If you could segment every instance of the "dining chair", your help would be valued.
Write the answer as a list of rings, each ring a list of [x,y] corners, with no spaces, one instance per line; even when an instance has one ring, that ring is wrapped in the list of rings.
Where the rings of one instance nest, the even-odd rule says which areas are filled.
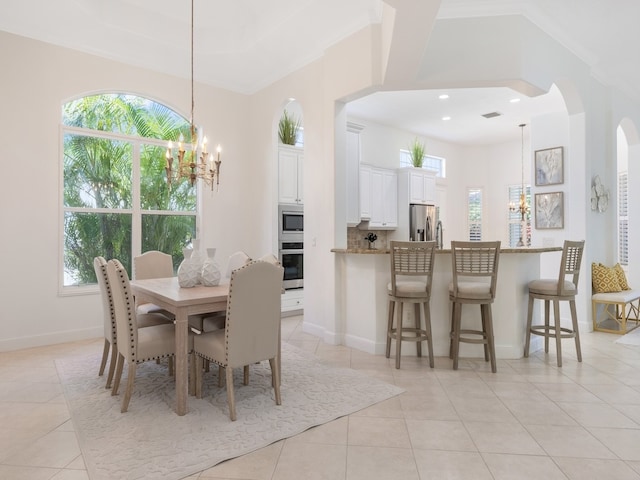
[[[484,345],[485,361],[490,361],[492,373],[497,371],[496,365],[495,346],[491,305],[495,300],[500,250],[500,241],[479,242],[459,241],[451,241],[452,269],[453,278],[449,286],[449,298],[452,303],[451,335],[450,356],[453,360],[453,369],[458,370],[459,350],[460,342]],[[462,304],[476,304],[480,306],[481,320],[481,329],[461,328]]]
[[[549,352],[549,338],[555,338],[556,344],[557,366],[562,367],[562,360],[561,339],[574,337],[578,362],[582,361],[575,297],[578,293],[578,282],[585,241],[573,241],[565,240],[557,279],[539,279],[533,280],[528,283],[529,296],[524,357],[528,357],[529,353],[531,334],[543,336],[545,340],[545,353]],[[534,299],[544,300],[544,325],[532,325]],[[572,327],[562,327],[559,309],[559,304],[562,300],[569,302],[571,315]],[[554,314],[554,325],[550,325],[550,302],[553,302]]]
[[[224,368],[230,419],[236,421],[236,413],[233,378],[233,369],[268,360],[270,365],[276,404],[281,405],[280,388],[280,371],[278,359],[280,354],[280,314],[283,268],[266,262],[256,261],[234,270],[231,274],[224,330],[203,333],[194,337],[194,353],[196,357],[196,397],[202,398],[203,361],[207,360]]]
[[[226,274],[226,278],[230,278],[233,271],[241,267],[251,261],[251,259],[244,251],[238,251],[229,256],[227,264]]]
[[[167,358],[172,359],[175,355],[175,326],[171,323],[149,326],[142,328],[138,328],[138,315],[135,309],[131,292],[129,278],[126,270],[118,260],[113,259],[107,262],[107,274],[111,286],[116,325],[116,330],[118,357],[112,391],[112,395],[117,395],[124,367],[125,360],[128,364],[127,375],[127,384],[125,394],[122,400],[121,413],[127,412],[134,385],[137,365],[146,361]],[[192,351],[193,341],[193,334],[189,331],[189,350]]]
[[[173,260],[171,255],[156,250],[152,250],[133,257],[133,278],[137,280],[170,277],[174,276]],[[139,313],[144,313],[161,312],[167,316],[172,317],[170,313],[165,311],[160,307],[149,302],[137,303],[137,308]]]
[[[118,356],[115,313],[111,288],[107,272],[107,261],[103,257],[99,256],[94,258],[94,269],[99,287],[102,301],[104,336],[104,344],[103,353],[99,370],[99,376],[103,376],[109,354],[111,353],[109,364],[109,368],[105,388],[109,389],[111,386]],[[170,319],[160,314],[141,314],[136,317],[138,328],[142,328],[154,325],[160,325],[170,323]]]
[[[422,357],[422,342],[427,341],[430,368],[434,367],[430,309],[430,301],[436,241],[420,242],[412,242],[390,241],[391,279],[387,287],[389,302],[386,347],[386,357],[390,358],[391,343],[395,338],[395,366],[399,370],[401,361],[401,346],[403,341],[416,342],[417,357]],[[405,303],[412,304],[414,308],[414,327],[403,326],[403,307]],[[424,317],[424,328],[421,324]],[[395,327],[394,324],[394,310],[395,312]]]

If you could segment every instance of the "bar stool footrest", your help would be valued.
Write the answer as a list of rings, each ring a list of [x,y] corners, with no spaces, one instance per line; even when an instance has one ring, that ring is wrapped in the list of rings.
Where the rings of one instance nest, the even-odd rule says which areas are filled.
[[[556,327],[551,325],[548,326],[544,325],[532,325],[530,328],[530,333],[541,336],[553,338],[556,338]],[[559,338],[575,338],[576,334],[574,330],[564,327],[560,327],[561,334]]]

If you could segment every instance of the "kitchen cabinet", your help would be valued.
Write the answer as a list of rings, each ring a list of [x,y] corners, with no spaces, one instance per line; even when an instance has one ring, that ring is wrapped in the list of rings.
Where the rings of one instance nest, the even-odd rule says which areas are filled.
[[[290,289],[285,291],[281,298],[281,312],[285,313],[288,312],[295,312],[303,309],[304,305],[304,291],[301,287],[296,289]]]
[[[398,225],[398,186],[397,173],[393,170],[375,167],[363,166],[361,169],[361,182],[360,186],[361,192],[361,218],[368,221],[367,229],[395,229]],[[364,216],[367,212],[369,216]]]
[[[400,171],[402,185],[408,190],[408,204],[430,204],[432,205],[436,203],[436,172],[434,171],[410,167]]]
[[[303,164],[304,156],[303,149],[298,147],[280,145],[278,159],[278,182],[279,203],[298,204],[303,204]]]

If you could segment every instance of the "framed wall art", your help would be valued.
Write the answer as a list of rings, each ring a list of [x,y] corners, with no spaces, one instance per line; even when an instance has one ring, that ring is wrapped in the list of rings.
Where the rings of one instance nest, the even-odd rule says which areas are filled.
[[[555,147],[552,148],[535,151],[535,186],[541,186],[559,184],[563,184],[563,147]]]
[[[541,193],[535,194],[535,225],[536,229],[560,229],[564,228],[564,217],[563,192],[552,192],[550,193]]]

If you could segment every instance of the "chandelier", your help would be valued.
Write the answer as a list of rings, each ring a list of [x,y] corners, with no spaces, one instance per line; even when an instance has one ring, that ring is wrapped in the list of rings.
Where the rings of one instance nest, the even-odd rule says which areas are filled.
[[[166,152],[166,172],[167,182],[169,186],[184,179],[188,179],[192,188],[199,178],[206,184],[210,185],[212,190],[214,185],[219,185],[221,158],[221,148],[218,144],[215,157],[207,151],[207,138],[203,134],[201,144],[198,143],[199,135],[203,132],[194,124],[194,4],[194,0],[191,0],[191,115],[190,119],[191,149],[187,152],[185,148],[184,136],[180,134],[177,153],[177,165],[174,166],[173,148],[173,142],[169,141]]]
[[[524,180],[524,128],[527,124],[520,124],[521,132],[521,190],[519,204],[515,205],[512,201],[509,205],[510,212],[517,212],[521,215],[520,236],[517,247],[525,247],[526,230],[527,224],[525,217],[530,210],[530,208],[527,202]]]

